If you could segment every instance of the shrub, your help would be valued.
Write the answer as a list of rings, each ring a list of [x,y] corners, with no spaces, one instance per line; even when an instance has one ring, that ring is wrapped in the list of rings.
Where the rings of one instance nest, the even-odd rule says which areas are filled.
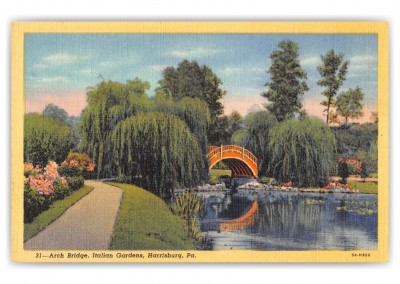
[[[24,183],[24,223],[28,223],[32,222],[34,218],[42,212],[48,209],[50,204],[49,199],[44,196],[39,194],[38,192],[31,189],[28,181],[27,179]]]
[[[68,155],[66,160],[61,163],[59,170],[61,175],[70,176],[83,176],[87,178],[89,178],[93,175],[91,175],[94,171],[95,167],[95,163],[93,161],[87,154],[83,153],[74,152],[70,152]]]
[[[66,178],[68,182],[69,186],[71,189],[71,191],[74,191],[80,188],[84,185],[84,178],[81,176],[71,176],[73,177],[68,177]]]
[[[68,125],[53,118],[46,117],[39,114],[34,113],[25,115],[24,124],[24,160],[31,162],[34,164],[43,166],[51,160],[53,160],[59,163],[65,158],[72,145],[72,128]]]
[[[24,185],[24,223],[30,223],[38,215],[49,208],[51,204],[57,200],[63,199],[74,191],[82,187],[84,183],[84,178],[81,176],[76,176],[64,178],[59,175],[57,164],[53,161],[50,161],[47,166],[43,169],[39,167],[35,167],[31,164],[25,164],[24,169],[25,175],[28,175],[25,180]]]
[[[174,214],[179,216],[185,220],[188,231],[188,235],[194,238],[195,240],[200,241],[202,237],[201,233],[197,219],[199,216],[203,207],[203,202],[197,194],[190,190],[184,192],[180,194],[175,197],[175,202],[171,205],[171,210]]]

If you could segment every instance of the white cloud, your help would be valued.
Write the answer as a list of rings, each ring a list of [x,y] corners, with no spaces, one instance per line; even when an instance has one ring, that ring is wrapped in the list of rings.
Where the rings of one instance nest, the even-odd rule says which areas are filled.
[[[229,66],[224,68],[219,71],[218,72],[218,73],[226,75],[230,75],[235,73],[242,72],[243,70],[242,68],[238,67],[229,67]]]
[[[372,62],[370,61],[375,62],[376,60],[376,58],[372,57],[374,56],[368,55],[356,55],[358,56],[354,56],[349,59],[351,61],[349,62],[355,63],[359,63]]]
[[[178,50],[171,52],[172,55],[181,58],[186,58],[195,56],[198,57],[202,57],[207,56],[214,55],[220,52],[220,50],[213,49],[209,48],[198,47],[198,48],[190,50]]]
[[[358,72],[357,71],[361,72],[366,71],[375,71],[377,70],[376,65],[377,63],[376,58],[370,55],[358,55],[349,58],[350,65],[349,66],[349,72],[354,71]],[[361,74],[354,74],[353,77],[360,77],[363,75]]]
[[[99,66],[103,68],[109,68],[113,66],[115,64],[111,61],[104,61],[100,63]]]
[[[44,69],[48,66],[46,64],[42,63],[37,63],[39,64],[34,64],[32,67],[32,69],[37,70]]]
[[[92,69],[84,69],[80,71],[81,74],[86,75],[91,75],[92,73]]]
[[[56,54],[49,55],[47,56],[42,58],[42,60],[48,64],[53,65],[65,64],[75,62],[82,60],[84,60],[86,57],[78,55],[74,55],[66,53],[58,53]]]
[[[156,65],[152,65],[148,66],[148,69],[153,70],[151,71],[161,72],[168,66],[166,65],[160,65],[154,64]]]
[[[321,58],[317,56],[312,56],[314,57],[308,57],[300,60],[301,67],[302,66],[314,67],[316,68],[321,62]]]
[[[66,77],[62,76],[57,76],[53,77],[43,77],[38,80],[44,83],[50,83],[54,82],[63,81],[67,79]]]
[[[218,71],[219,74],[230,75],[236,73],[260,73],[262,74],[266,72],[266,69],[261,68],[257,67],[234,67],[228,66]]]

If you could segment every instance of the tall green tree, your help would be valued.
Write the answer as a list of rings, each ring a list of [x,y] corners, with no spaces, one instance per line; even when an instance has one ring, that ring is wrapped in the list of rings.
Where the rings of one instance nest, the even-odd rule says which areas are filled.
[[[67,156],[72,147],[72,128],[67,124],[57,119],[44,116],[36,113],[25,115],[24,120],[24,161],[33,163],[35,165],[45,166],[51,159],[60,164]]]
[[[322,64],[316,68],[323,79],[318,80],[318,85],[327,88],[321,94],[327,98],[320,104],[325,106],[324,112],[326,113],[326,123],[329,124],[329,116],[331,109],[335,104],[335,98],[339,90],[346,78],[347,71],[349,62],[344,60],[344,54],[335,54],[334,50],[330,49],[326,55],[321,55]]]
[[[277,125],[277,121],[276,117],[272,114],[266,111],[258,111],[260,112],[250,113],[244,118],[244,128],[239,130],[234,133],[231,140],[233,144],[239,145],[244,147],[253,153],[258,159],[258,163],[259,171],[260,175],[267,175],[267,171],[270,158],[270,154],[268,146],[270,139],[270,131]]]
[[[357,86],[354,90],[351,88],[345,92],[342,92],[338,97],[336,103],[336,110],[339,115],[345,118],[345,124],[348,124],[348,118],[355,119],[362,117],[364,114],[362,110],[363,108],[363,100],[365,95],[360,87]]]
[[[316,118],[304,117],[300,119],[293,118],[280,123],[272,129],[270,134],[269,149],[271,158],[269,162],[270,172],[275,179],[281,182],[287,182],[292,181],[295,185],[303,187],[316,186],[324,185],[328,179],[330,171],[335,164],[336,141],[334,136],[329,127]]]
[[[203,163],[201,147],[196,138],[191,132],[186,123],[174,115],[170,114],[155,112],[149,112],[145,113],[139,113],[118,123],[112,133],[113,165],[116,168],[118,177],[121,181],[130,182],[140,185],[157,195],[163,197],[170,197],[173,193],[173,189],[179,186],[189,187],[204,182],[208,177],[207,166]]]
[[[299,47],[295,42],[288,40],[284,40],[278,44],[278,50],[273,51],[270,57],[272,61],[272,64],[268,71],[272,80],[264,85],[270,89],[261,95],[267,98],[269,102],[265,108],[275,115],[279,122],[289,118],[294,117],[295,114],[301,112],[302,104],[302,96],[309,89],[306,83],[307,75],[305,71],[301,68],[299,58]]]
[[[223,114],[223,106],[219,99],[226,95],[226,91],[221,88],[222,80],[215,75],[210,67],[203,65],[201,66],[195,61],[184,60],[178,64],[176,68],[172,66],[166,67],[163,72],[163,78],[159,81],[160,89],[164,90],[168,95],[172,96],[175,100],[179,100],[186,96],[200,99],[206,102],[209,108],[211,119],[213,122],[219,115]]]
[[[92,157],[97,166],[97,178],[109,177],[115,175],[115,170],[112,166],[111,162],[112,158],[111,137],[111,133],[118,122],[143,110],[150,108],[151,103],[145,92],[151,87],[148,82],[144,82],[137,78],[126,82],[126,84],[110,81],[102,81],[95,87],[90,89],[87,94],[88,105],[83,112],[79,127],[81,138],[79,150],[88,154]]]

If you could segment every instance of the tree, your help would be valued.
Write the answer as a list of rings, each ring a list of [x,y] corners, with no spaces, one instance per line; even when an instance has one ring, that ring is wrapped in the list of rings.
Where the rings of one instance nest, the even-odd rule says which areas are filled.
[[[200,99],[206,102],[209,108],[212,123],[214,123],[219,115],[223,114],[223,106],[219,99],[226,95],[226,90],[221,89],[222,81],[213,72],[211,68],[205,65],[200,66],[196,61],[184,60],[178,64],[176,68],[172,66],[166,67],[163,72],[163,79],[159,80],[160,89],[165,91],[168,95],[172,96],[174,100],[179,100],[186,96]]]
[[[88,154],[92,157],[97,167],[97,178],[111,177],[115,175],[115,170],[112,165],[111,133],[118,122],[143,110],[149,109],[151,104],[149,99],[145,92],[150,88],[149,83],[136,79],[127,81],[126,84],[110,81],[102,81],[94,88],[89,89],[87,94],[88,100],[88,105],[83,111],[81,120],[78,126],[81,134],[81,138],[79,150]]]
[[[324,111],[326,114],[326,123],[329,124],[329,118],[330,110],[335,104],[335,97],[339,89],[342,85],[346,77],[349,62],[343,61],[345,55],[341,54],[337,54],[331,49],[325,56],[321,55],[322,65],[318,66],[317,69],[322,78],[322,79],[317,82],[319,86],[326,87],[326,89],[321,94],[327,98],[320,104],[326,107]]]
[[[24,122],[24,161],[33,163],[35,165],[45,166],[50,160],[53,160],[60,164],[65,159],[72,146],[72,130],[70,126],[65,123],[53,118],[48,117],[35,113],[25,115]]]
[[[315,118],[304,117],[300,119],[293,118],[280,123],[271,130],[269,145],[270,156],[269,167],[272,175],[278,182],[287,182],[291,181],[295,185],[304,187],[325,185],[328,179],[329,174],[335,163],[336,141],[329,127],[323,124],[319,119]]]
[[[234,111],[229,115],[219,116],[212,127],[209,129],[208,136],[209,141],[210,145],[218,145],[229,144],[231,140],[232,135],[237,131],[243,127],[243,118],[238,111]]]
[[[362,163],[361,170],[361,174],[360,172],[361,178],[363,178],[364,183],[365,181],[365,180],[369,175],[369,174],[366,163]]]
[[[336,106],[336,110],[339,115],[345,118],[345,124],[348,124],[348,118],[356,119],[361,117],[365,114],[362,112],[363,106],[362,102],[365,96],[360,87],[356,87],[355,89],[350,88],[349,90],[340,94],[337,99]]]
[[[260,112],[249,113],[244,119],[244,129],[239,130],[234,133],[231,139],[232,143],[239,145],[244,147],[253,153],[258,159],[258,163],[259,171],[262,176],[267,174],[269,159],[270,161],[270,154],[268,146],[270,139],[270,133],[271,129],[275,127],[277,123],[277,121],[274,115],[266,111],[258,111]]]
[[[286,40],[279,43],[279,49],[272,52],[271,56],[272,64],[268,71],[271,77],[271,82],[268,82],[264,85],[269,87],[268,91],[261,94],[268,99],[269,103],[265,106],[267,110],[274,114],[279,122],[292,117],[296,114],[300,112],[302,107],[302,95],[309,89],[306,83],[307,75],[305,71],[301,68],[299,59],[298,58],[298,45],[292,41]]]
[[[341,182],[342,184],[346,184],[347,183],[347,179],[349,176],[349,172],[348,165],[346,161],[347,160],[344,160],[340,162],[338,168],[338,173],[341,178]]]
[[[64,109],[60,108],[57,106],[51,103],[45,107],[42,114],[44,115],[44,116],[53,118],[65,123],[70,124],[69,121],[69,117],[67,113]]]
[[[332,124],[336,124],[340,123],[340,121],[338,117],[338,114],[332,111],[330,111],[329,116],[329,123]]]
[[[149,127],[154,127],[147,120],[151,118],[158,122],[157,115],[162,118],[166,115],[173,116],[183,124],[195,138],[195,142],[201,151],[200,159],[203,164],[207,165],[207,132],[210,119],[207,103],[199,99],[186,97],[174,102],[163,90],[158,90],[155,97],[149,98],[146,92],[150,87],[149,82],[144,82],[136,78],[124,84],[111,81],[103,81],[88,92],[88,104],[82,115],[82,119],[79,125],[82,137],[79,150],[90,155],[96,164],[97,178],[113,177],[119,174],[129,175],[132,181],[133,175],[126,171],[126,165],[132,161],[132,156],[125,156],[128,161],[124,161],[124,156],[117,156],[121,158],[115,161],[115,146],[119,143],[129,143],[129,141],[117,141],[112,136],[117,126],[122,127],[120,123],[130,118],[149,113],[158,113],[148,118],[144,119]],[[160,150],[156,147],[162,147],[163,144],[150,145],[148,140],[161,139],[160,133],[152,133],[150,129],[143,129],[141,136],[136,137],[137,141],[131,143],[143,143],[149,146],[154,155]],[[207,166],[196,168],[187,167],[187,171],[191,172],[184,176],[189,176],[197,174],[203,178],[207,178],[208,172]],[[148,189],[159,187],[154,181],[147,180],[142,184],[148,184]],[[177,171],[178,164],[169,164],[170,171]],[[170,131],[169,124],[162,128],[158,128],[158,131]],[[140,171],[140,167],[134,170],[137,175],[142,176],[146,173]],[[176,141],[175,150],[181,149],[181,143]],[[194,178],[192,182],[198,182],[199,178]],[[158,167],[155,160],[151,165]],[[129,130],[121,129],[122,134]],[[175,141],[176,137],[167,139]],[[126,139],[127,136],[117,136]],[[172,134],[179,135],[180,131]],[[123,164],[125,168],[120,172]],[[162,143],[158,140],[153,143]],[[182,175],[179,169],[178,174]]]
[[[118,180],[125,182],[132,182],[144,187],[155,194],[162,197],[170,197],[173,193],[173,189],[179,186],[188,187],[202,183],[208,178],[208,173],[207,168],[203,161],[201,147],[195,136],[191,133],[187,124],[176,116],[171,114],[152,112],[143,113],[141,112],[118,123],[112,133],[111,143],[113,150],[113,166],[117,172]]]

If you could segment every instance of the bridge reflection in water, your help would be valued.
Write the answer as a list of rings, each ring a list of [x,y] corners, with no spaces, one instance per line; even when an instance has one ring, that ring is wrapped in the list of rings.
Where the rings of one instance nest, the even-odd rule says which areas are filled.
[[[254,223],[258,209],[258,202],[254,201],[250,209],[243,215],[238,218],[226,221],[220,223],[219,228],[222,231],[229,231],[245,229],[245,228]]]
[[[336,209],[344,200],[352,204],[376,204],[376,196],[370,195],[328,195],[275,192],[256,192],[249,190],[244,193],[230,194],[211,194],[203,195],[205,203],[205,209],[201,218],[201,230],[207,232],[213,243],[213,249],[235,248],[240,249],[275,250],[301,250],[334,249],[346,250],[357,249],[377,249],[377,213],[364,214],[340,212]]]

